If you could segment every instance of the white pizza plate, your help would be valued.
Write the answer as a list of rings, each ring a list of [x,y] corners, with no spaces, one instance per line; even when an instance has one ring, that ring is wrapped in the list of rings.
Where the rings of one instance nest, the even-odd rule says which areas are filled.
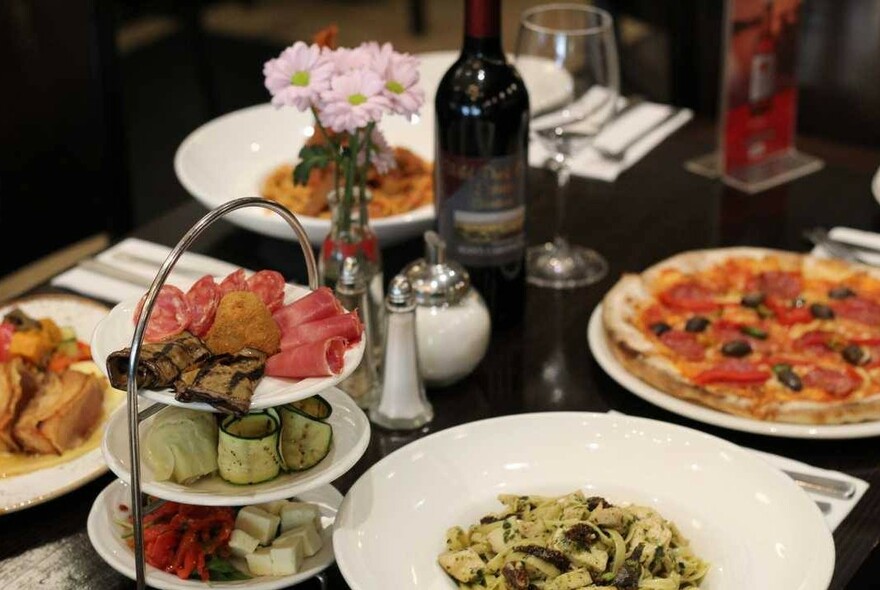
[[[875,198],[880,203],[880,167],[879,167],[873,178],[872,183],[872,191]]]
[[[251,403],[251,410],[277,406],[309,397],[335,385],[350,375],[359,364],[364,350],[364,338],[345,352],[343,370],[336,376],[307,378],[299,380],[264,376],[255,388]],[[111,353],[130,347],[135,327],[133,316],[138,304],[139,298],[124,300],[116,305],[104,319],[100,321],[94,331],[91,344],[93,358],[107,376],[106,360]],[[155,390],[141,389],[139,393],[145,397],[164,404],[207,411],[216,411],[212,406],[202,402],[182,402],[175,399],[173,389]],[[308,294],[309,290],[303,287],[287,284],[285,294],[285,305]]]
[[[150,565],[146,565],[146,582],[151,587],[166,590],[180,590],[218,588],[230,588],[238,590],[275,590],[288,587],[312,578],[333,563],[332,529],[338,508],[343,496],[332,486],[327,485],[311,491],[296,495],[297,500],[317,504],[321,512],[323,547],[317,554],[304,560],[300,573],[288,576],[262,576],[240,581],[203,583],[199,580],[182,580],[173,574],[162,571]],[[130,512],[121,510],[120,506],[130,506],[131,498],[128,486],[116,479],[98,495],[88,516],[87,529],[90,541],[101,558],[114,569],[132,580],[136,579],[135,560],[133,552],[122,537],[124,530],[118,522],[125,522],[130,516]]]
[[[210,210],[234,198],[259,195],[261,182],[275,167],[286,162],[295,163],[304,141],[314,133],[313,117],[310,112],[300,112],[293,107],[277,109],[267,102],[225,114],[198,127],[185,138],[175,153],[174,167],[178,180],[193,197]],[[409,120],[400,116],[385,116],[379,125],[391,145],[408,148],[425,160],[434,161],[434,97],[442,76],[458,56],[457,52],[443,51],[420,54],[420,85],[424,89],[426,99],[420,115]],[[533,111],[545,110],[566,101],[572,91],[571,76],[548,61],[530,57],[518,63],[529,92]],[[383,218],[370,219],[370,224],[384,247],[417,236],[434,224],[434,206],[426,205],[410,212]],[[295,240],[296,236],[279,216],[267,210],[248,208],[230,213],[227,217],[229,221],[258,233],[282,239]],[[329,219],[297,215],[313,245],[320,246],[330,229]]]
[[[246,485],[232,484],[215,475],[188,485],[179,484],[172,481],[158,481],[146,456],[146,445],[144,441],[153,421],[153,416],[141,422],[139,433],[141,444],[141,486],[144,493],[168,500],[208,506],[248,505],[284,499],[331,482],[347,472],[363,455],[369,443],[371,430],[369,420],[348,394],[335,387],[320,393],[332,406],[332,413],[326,421],[333,429],[331,452],[313,468],[298,472],[282,473],[274,479],[260,484]],[[131,480],[128,420],[127,410],[121,408],[111,416],[101,448],[107,464],[116,476],[128,484]]]
[[[457,586],[438,565],[436,557],[444,551],[446,530],[455,525],[466,528],[483,516],[501,509],[497,494],[562,495],[579,489],[618,504],[634,503],[651,507],[678,526],[696,554],[712,565],[700,590],[825,590],[833,574],[835,554],[832,536],[816,504],[788,477],[756,455],[722,439],[689,428],[643,418],[581,412],[523,414],[478,421],[443,430],[409,444],[375,464],[349,490],[337,516],[333,539],[337,564],[352,590],[384,590],[388,588],[454,590]]]
[[[0,513],[13,512],[45,502],[78,488],[105,473],[107,469],[101,455],[100,449],[96,447],[86,453],[59,464],[26,474],[0,479]],[[77,296],[62,294],[46,294],[32,296],[6,303],[0,309],[0,318],[17,306],[33,318],[50,317],[60,326],[71,326],[80,340],[87,341],[96,325],[108,313],[108,308],[102,304]],[[99,427],[104,427],[105,417]]]
[[[708,424],[740,431],[771,436],[810,439],[846,439],[871,437],[880,435],[880,421],[834,425],[811,425],[764,421],[732,415],[681,399],[666,393],[650,385],[628,372],[618,361],[608,346],[602,321],[601,303],[593,311],[588,325],[587,336],[590,349],[598,363],[612,379],[639,397],[657,406],[682,416]]]

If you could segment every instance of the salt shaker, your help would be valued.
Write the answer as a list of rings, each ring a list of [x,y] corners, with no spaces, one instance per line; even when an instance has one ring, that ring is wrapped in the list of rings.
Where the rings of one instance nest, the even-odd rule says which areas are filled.
[[[378,392],[378,377],[373,347],[369,345],[372,341],[371,329],[373,325],[370,315],[371,310],[365,275],[356,257],[350,256],[344,259],[341,271],[335,287],[336,297],[347,310],[356,310],[364,329],[364,333],[362,337],[367,344],[364,348],[364,353],[360,364],[349,377],[339,383],[339,387],[353,398],[359,407],[367,408],[372,405]]]
[[[417,303],[416,322],[419,360],[423,378],[428,386],[446,386],[471,373],[486,353],[491,333],[491,320],[487,306],[478,292],[471,287],[469,275],[459,263],[446,259],[446,244],[435,231],[427,231],[425,235],[425,257],[409,264],[403,272],[411,283]]]
[[[392,280],[385,300],[386,320],[384,355],[380,393],[378,401],[370,410],[370,421],[389,430],[408,430],[418,428],[433,420],[433,409],[426,396],[424,384],[419,371],[416,335],[415,300],[408,278],[398,275]]]

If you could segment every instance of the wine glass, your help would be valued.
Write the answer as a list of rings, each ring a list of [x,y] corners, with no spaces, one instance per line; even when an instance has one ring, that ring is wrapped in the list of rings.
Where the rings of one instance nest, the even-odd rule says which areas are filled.
[[[528,71],[530,100],[539,107],[533,111],[530,135],[554,155],[545,164],[555,171],[557,177],[555,235],[553,241],[527,249],[527,280],[532,284],[557,289],[572,288],[591,284],[600,280],[608,273],[607,261],[595,250],[572,244],[563,236],[562,227],[565,216],[565,194],[570,176],[569,159],[591,145],[596,136],[615,115],[619,97],[619,69],[612,17],[604,10],[578,4],[546,4],[527,10],[522,14],[516,43],[515,64],[520,72]]]

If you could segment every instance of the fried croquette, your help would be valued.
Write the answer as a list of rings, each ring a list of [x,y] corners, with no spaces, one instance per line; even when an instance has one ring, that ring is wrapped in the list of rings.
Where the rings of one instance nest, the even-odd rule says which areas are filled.
[[[213,354],[236,353],[246,347],[255,348],[271,356],[280,349],[280,330],[263,301],[255,293],[244,291],[229,292],[222,298],[217,309],[214,322],[205,337],[205,344]]]

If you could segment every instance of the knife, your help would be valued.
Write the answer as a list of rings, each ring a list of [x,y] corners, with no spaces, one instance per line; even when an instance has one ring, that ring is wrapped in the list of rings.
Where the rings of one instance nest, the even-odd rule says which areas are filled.
[[[96,259],[88,259],[80,261],[77,265],[79,268],[118,280],[142,287],[148,288],[152,285],[153,279],[107,264]]]
[[[138,264],[145,265],[157,270],[161,267],[164,261],[157,261],[149,258],[126,252],[118,251],[110,255],[114,258],[124,262],[132,262]],[[188,267],[177,264],[172,269],[172,273],[177,273],[190,276],[196,278],[200,278],[207,273],[203,270]]]
[[[799,485],[799,486],[808,491],[818,494],[840,499],[850,499],[855,495],[856,491],[855,485],[849,482],[832,478],[786,470],[783,471]]]

